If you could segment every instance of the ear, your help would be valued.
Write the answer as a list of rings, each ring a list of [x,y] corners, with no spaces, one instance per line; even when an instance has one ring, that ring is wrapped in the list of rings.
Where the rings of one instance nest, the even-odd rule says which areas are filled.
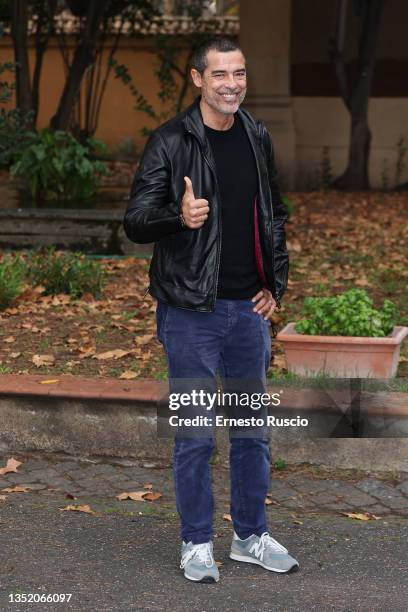
[[[202,77],[201,75],[196,69],[192,68],[190,72],[191,76],[193,82],[196,87],[201,88],[202,84]]]

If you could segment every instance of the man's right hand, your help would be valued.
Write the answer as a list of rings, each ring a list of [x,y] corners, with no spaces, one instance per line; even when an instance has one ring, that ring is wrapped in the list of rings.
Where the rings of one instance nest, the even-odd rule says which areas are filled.
[[[201,227],[208,217],[209,209],[208,200],[204,199],[196,199],[193,191],[193,187],[190,178],[186,176],[184,178],[186,189],[182,201],[182,213],[186,226],[192,229],[197,229]]]

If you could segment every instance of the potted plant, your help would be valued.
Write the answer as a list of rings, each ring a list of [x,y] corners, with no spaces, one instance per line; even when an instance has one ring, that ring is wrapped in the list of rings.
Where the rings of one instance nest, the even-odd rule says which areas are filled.
[[[326,374],[333,377],[378,378],[390,378],[396,375],[401,344],[408,332],[408,327],[395,325],[397,313],[394,305],[390,300],[385,299],[381,310],[375,309],[372,300],[363,289],[351,289],[340,295],[329,297],[306,297],[301,312],[302,319],[296,323],[290,322],[275,338],[283,344],[289,371],[301,375]]]

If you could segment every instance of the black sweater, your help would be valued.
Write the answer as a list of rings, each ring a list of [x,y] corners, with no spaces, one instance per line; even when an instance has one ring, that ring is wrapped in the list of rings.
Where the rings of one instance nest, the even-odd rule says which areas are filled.
[[[255,161],[250,142],[246,134],[240,119],[235,113],[233,126],[227,130],[215,130],[205,125],[206,134],[210,144],[215,162],[217,177],[221,199],[222,241],[217,298],[232,299],[250,299],[263,287],[256,269],[255,256],[254,217],[254,200],[258,190],[257,174]]]

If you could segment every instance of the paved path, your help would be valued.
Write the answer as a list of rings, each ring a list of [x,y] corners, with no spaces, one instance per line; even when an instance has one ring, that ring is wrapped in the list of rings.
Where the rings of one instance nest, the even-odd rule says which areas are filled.
[[[359,612],[406,612],[408,599],[408,474],[384,477],[308,468],[292,468],[273,474],[271,484],[272,504],[268,506],[271,533],[298,558],[301,568],[298,573],[286,576],[266,572],[260,568],[231,561],[228,557],[232,526],[222,515],[229,512],[228,471],[225,465],[214,465],[213,475],[216,504],[215,527],[215,555],[220,564],[221,581],[216,585],[198,585],[187,582],[178,568],[178,527],[170,467],[146,461],[77,460],[67,457],[14,453],[14,457],[23,462],[16,473],[0,476],[0,488],[26,485],[31,491],[24,493],[0,493],[7,496],[0,506],[0,610],[64,610],[93,611],[160,610],[209,612],[215,610],[260,610],[282,612],[324,611]],[[69,604],[27,604],[9,603],[10,593],[73,593]],[[147,483],[164,495],[155,502],[118,501],[115,497],[119,492],[141,490]],[[346,518],[341,511],[363,511],[381,516],[380,520],[360,521]],[[58,510],[69,504],[90,504],[96,515]],[[5,465],[8,455],[0,456],[0,465]]]

